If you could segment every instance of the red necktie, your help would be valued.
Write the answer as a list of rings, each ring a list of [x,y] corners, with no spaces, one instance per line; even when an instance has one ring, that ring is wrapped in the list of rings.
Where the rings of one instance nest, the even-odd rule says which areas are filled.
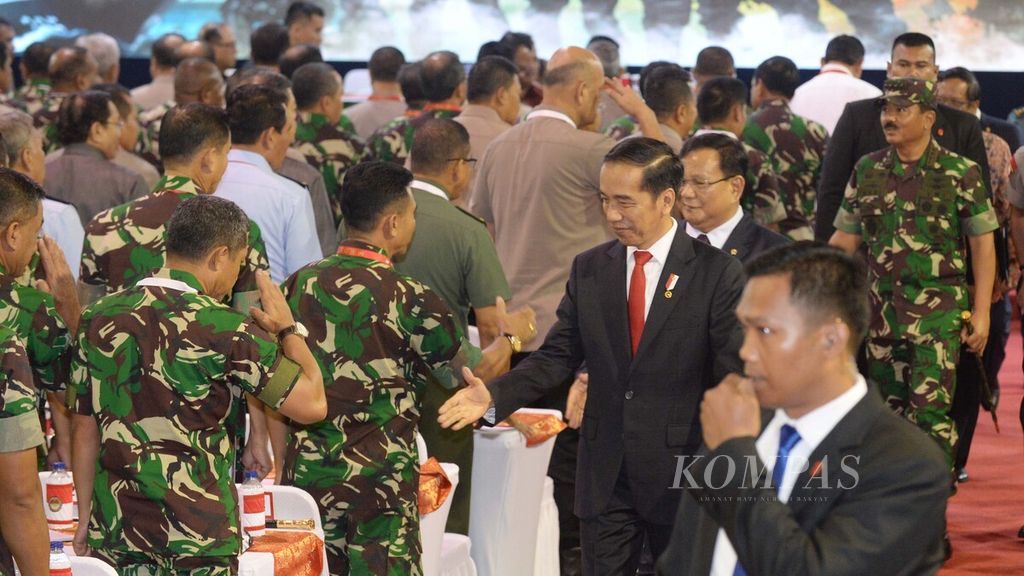
[[[635,356],[641,338],[645,322],[646,277],[643,270],[644,266],[652,257],[651,253],[646,251],[636,251],[634,255],[635,263],[631,276],[628,298],[628,309],[630,333],[632,351]]]

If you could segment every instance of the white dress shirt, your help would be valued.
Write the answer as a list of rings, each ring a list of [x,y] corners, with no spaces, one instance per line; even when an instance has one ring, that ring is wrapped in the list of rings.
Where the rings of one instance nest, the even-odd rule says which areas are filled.
[[[859,100],[878,97],[883,93],[875,86],[854,76],[845,65],[833,61],[822,66],[820,73],[797,88],[794,96],[790,102],[790,109],[796,114],[824,125],[830,134],[834,131],[836,125],[847,103]]]
[[[319,260],[324,256],[319,243],[310,195],[304,188],[294,182],[276,174],[263,156],[254,152],[232,149],[228,155],[228,167],[214,195],[236,202],[259,227],[266,249],[270,267],[270,274],[275,283],[281,283],[291,274],[308,263]]]
[[[854,385],[836,398],[795,420],[788,417],[783,409],[777,409],[773,417],[756,441],[757,456],[765,465],[768,478],[772,475],[779,446],[780,429],[787,424],[795,428],[801,438],[789,452],[785,472],[778,488],[778,500],[786,503],[801,472],[808,467],[811,454],[833,429],[869,392],[865,380],[859,373]],[[737,555],[724,529],[719,529],[712,559],[711,576],[733,576],[737,561]]]
[[[78,211],[70,204],[46,198],[43,200],[44,220],[41,230],[44,234],[53,238],[63,252],[73,277],[77,280],[79,276],[81,257],[85,234]]]
[[[653,256],[643,267],[645,278],[645,298],[644,317],[646,318],[658,286],[659,281],[668,255],[670,251],[678,226],[677,222],[672,218],[672,227],[647,250]],[[630,245],[627,249],[626,288],[626,293],[628,296],[633,272],[635,265],[635,252],[639,249]]]
[[[703,233],[707,236],[710,244],[717,249],[721,250],[726,242],[742,219],[744,214],[741,208],[737,207],[735,214],[728,220],[712,230],[706,233],[699,230],[694,227],[689,223],[686,224],[686,232],[690,237],[695,239]]]

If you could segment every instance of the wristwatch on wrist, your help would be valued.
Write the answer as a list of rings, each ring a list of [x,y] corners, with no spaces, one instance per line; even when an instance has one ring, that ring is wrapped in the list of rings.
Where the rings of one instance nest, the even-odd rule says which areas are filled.
[[[513,334],[503,333],[502,336],[509,340],[513,353],[520,353],[522,349],[522,343],[521,339],[517,336]]]
[[[278,332],[277,337],[278,342],[282,342],[288,336],[294,334],[304,339],[309,336],[309,332],[303,324],[297,322],[287,327]]]

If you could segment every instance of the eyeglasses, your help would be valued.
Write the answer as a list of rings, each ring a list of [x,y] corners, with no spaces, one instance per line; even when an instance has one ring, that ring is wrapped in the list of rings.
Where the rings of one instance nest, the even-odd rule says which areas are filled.
[[[706,192],[712,185],[723,182],[735,177],[735,175],[732,176],[726,176],[717,180],[711,181],[705,181],[693,179],[684,179],[681,183],[681,188],[689,187],[697,192]]]
[[[470,158],[452,158],[446,159],[446,162],[465,162],[471,166],[469,167],[475,167],[477,160],[476,158]]]
[[[123,129],[125,125],[125,121],[123,119],[116,122],[106,121],[102,123],[109,126],[111,125],[115,126],[120,129]]]

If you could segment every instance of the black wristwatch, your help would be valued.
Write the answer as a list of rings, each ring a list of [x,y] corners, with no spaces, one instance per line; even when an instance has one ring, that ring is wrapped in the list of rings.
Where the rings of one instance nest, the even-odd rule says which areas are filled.
[[[303,324],[297,322],[283,329],[277,333],[277,338],[278,342],[283,342],[284,338],[294,333],[295,334],[304,339],[309,336],[309,332]]]

